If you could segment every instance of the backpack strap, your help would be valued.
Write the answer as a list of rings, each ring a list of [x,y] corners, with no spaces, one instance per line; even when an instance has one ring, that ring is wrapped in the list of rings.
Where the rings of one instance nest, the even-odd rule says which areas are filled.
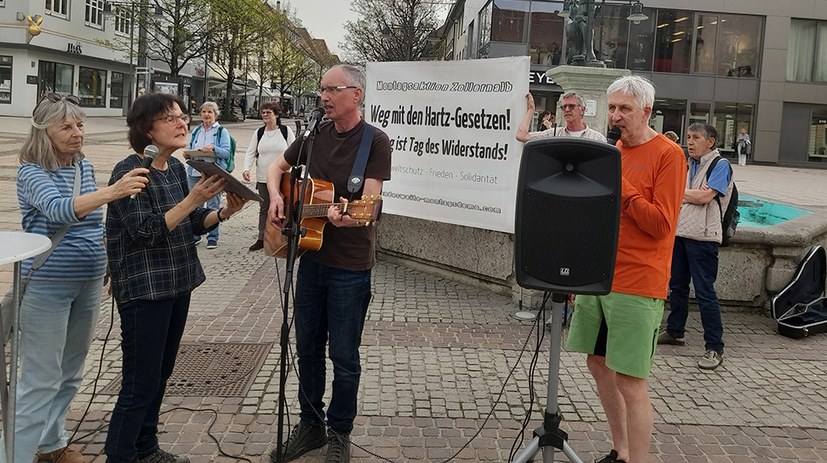
[[[354,194],[360,190],[363,186],[364,180],[364,174],[375,131],[375,127],[365,121],[365,125],[356,159],[354,163],[351,175],[348,180],[347,188],[350,193]]]
[[[708,182],[711,174],[718,162],[722,159],[720,155],[715,157],[711,162],[710,160],[710,165],[706,172],[706,181]],[[724,212],[719,193],[715,195],[715,200],[718,204],[721,217],[722,222],[723,220]],[[732,166],[729,164],[730,174],[730,183],[734,181],[733,176]]]
[[[263,136],[265,130],[265,126],[264,126],[257,128],[257,142],[256,146],[255,157],[258,158],[259,154],[258,147]]]
[[[279,125],[279,127],[285,141],[287,141],[288,137],[288,133],[287,126],[283,125]]]
[[[192,133],[191,136],[190,145],[190,149],[194,145],[196,138],[201,129],[201,125],[199,125],[194,128]]]

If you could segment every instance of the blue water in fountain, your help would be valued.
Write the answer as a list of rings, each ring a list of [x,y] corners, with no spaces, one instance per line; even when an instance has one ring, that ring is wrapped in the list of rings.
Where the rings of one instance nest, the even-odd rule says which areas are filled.
[[[739,227],[767,227],[788,221],[801,216],[813,213],[810,211],[787,205],[776,203],[768,200],[744,195],[739,195],[739,204],[738,209],[740,216]]]

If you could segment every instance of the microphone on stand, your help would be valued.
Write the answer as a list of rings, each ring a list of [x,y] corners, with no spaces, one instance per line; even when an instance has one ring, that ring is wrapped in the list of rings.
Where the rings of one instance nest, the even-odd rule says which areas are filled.
[[[310,116],[308,123],[307,128],[304,134],[305,138],[317,130],[318,125],[322,120],[325,114],[324,108],[320,107],[313,110]]]
[[[143,159],[141,163],[141,167],[144,168],[149,169],[154,159],[160,152],[158,147],[151,144],[146,146],[143,152]],[[135,199],[137,194],[130,195],[130,199]]]
[[[606,136],[607,140],[608,143],[614,146],[620,138],[621,136],[621,130],[617,127],[612,127],[608,132]]]

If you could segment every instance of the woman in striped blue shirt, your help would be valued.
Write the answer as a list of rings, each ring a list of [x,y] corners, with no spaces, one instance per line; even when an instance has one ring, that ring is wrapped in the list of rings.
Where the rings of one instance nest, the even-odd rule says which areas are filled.
[[[79,101],[74,95],[62,96],[52,93],[40,102],[33,112],[31,133],[20,150],[17,193],[24,231],[51,237],[67,223],[71,226],[43,265],[31,274],[21,302],[20,335],[20,363],[15,424],[14,462],[29,462],[36,454],[43,462],[80,463],[85,460],[80,453],[68,447],[68,434],[65,429],[66,414],[80,386],[83,365],[90,346],[101,302],[101,293],[106,266],[106,257],[103,241],[102,204],[140,192],[147,183],[148,169],[135,169],[111,186],[97,190],[93,167],[82,152],[85,114],[78,105]],[[75,175],[80,172],[80,196],[74,196]],[[29,274],[33,259],[23,262],[23,275]],[[0,461],[6,462],[3,451]]]

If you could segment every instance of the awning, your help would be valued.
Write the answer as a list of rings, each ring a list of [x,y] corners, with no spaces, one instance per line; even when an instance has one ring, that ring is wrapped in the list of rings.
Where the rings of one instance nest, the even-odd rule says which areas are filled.
[[[208,85],[210,89],[226,89],[228,83],[224,82],[212,82]],[[232,84],[232,88],[234,92],[240,92],[244,90],[243,86],[236,84]]]

